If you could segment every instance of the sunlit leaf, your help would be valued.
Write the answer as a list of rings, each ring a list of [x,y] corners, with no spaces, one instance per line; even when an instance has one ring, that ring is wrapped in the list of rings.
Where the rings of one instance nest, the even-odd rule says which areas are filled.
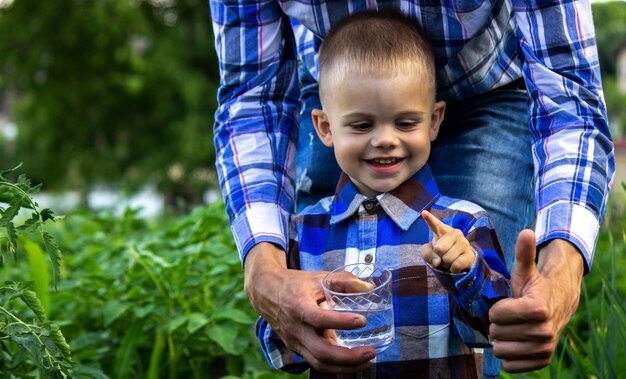
[[[131,305],[132,304],[124,302],[117,300],[110,300],[105,306],[103,310],[104,320],[104,325],[109,326],[120,317],[128,310]]]
[[[140,319],[144,318],[145,317],[151,313],[155,309],[155,305],[152,303],[142,306],[137,306],[133,307],[133,311],[136,317]]]
[[[230,266],[225,264],[217,264],[206,274],[210,276],[217,275],[227,272],[230,270]]]
[[[41,362],[41,346],[37,340],[36,336],[27,332],[22,333],[9,333],[11,340],[24,348],[35,358],[36,362]]]
[[[35,292],[29,290],[25,290],[21,296],[22,299],[33,312],[36,316],[40,322],[46,321],[47,319],[44,308],[43,307]]]
[[[60,350],[63,355],[65,359],[71,362],[72,361],[71,354],[71,349],[60,329],[58,325],[52,323],[51,327],[51,331],[50,336],[56,347]]]
[[[30,240],[25,239],[22,243],[22,246],[28,257],[28,263],[30,270],[31,277],[34,279],[34,288],[35,292],[47,314],[47,310],[49,309],[50,298],[49,291],[49,267],[44,253],[38,244]]]
[[[187,331],[191,334],[192,334],[207,324],[209,320],[205,314],[196,312],[188,316]]]
[[[30,192],[31,187],[31,183],[30,179],[27,178],[25,174],[20,174],[17,179],[17,186],[22,190],[28,193]]]
[[[9,207],[5,209],[0,218],[0,226],[4,226],[8,223],[11,222],[18,213],[20,209],[23,202],[23,198],[19,196],[13,198],[10,203]]]
[[[40,219],[36,213],[32,213],[30,218],[26,220],[23,224],[16,228],[20,231],[27,232],[31,232],[35,230],[40,224]]]
[[[223,320],[227,320],[243,324],[250,324],[254,322],[256,318],[252,317],[246,313],[238,309],[230,308],[222,308],[224,309],[219,309],[214,312],[211,318],[215,321]]]
[[[28,191],[28,193],[32,195],[33,194],[39,193],[43,184],[41,183],[38,184],[34,186],[31,186]]]
[[[188,319],[189,318],[185,315],[179,315],[166,323],[164,326],[165,330],[172,332],[174,331],[184,324]]]
[[[232,354],[237,354],[236,348],[234,343],[237,336],[237,332],[236,328],[229,327],[225,325],[216,324],[209,327],[206,332],[210,339],[216,343],[226,352]]]
[[[47,232],[43,233],[45,249],[49,256],[51,261],[54,275],[53,276],[53,281],[56,289],[56,282],[60,275],[60,268],[62,257],[61,251],[55,241],[53,236]]]
[[[143,258],[147,258],[151,263],[154,263],[161,267],[168,268],[166,267],[171,267],[172,265],[161,257],[156,255],[149,251],[145,250],[141,250],[139,253]]]

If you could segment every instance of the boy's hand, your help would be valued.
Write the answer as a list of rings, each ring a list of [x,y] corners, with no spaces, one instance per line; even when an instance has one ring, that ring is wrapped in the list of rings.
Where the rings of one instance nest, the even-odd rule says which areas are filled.
[[[471,247],[468,241],[460,230],[451,227],[443,223],[428,211],[422,210],[422,216],[428,227],[435,235],[432,242],[421,247],[421,256],[433,267],[445,270],[455,274],[470,270],[476,259],[476,254]]]

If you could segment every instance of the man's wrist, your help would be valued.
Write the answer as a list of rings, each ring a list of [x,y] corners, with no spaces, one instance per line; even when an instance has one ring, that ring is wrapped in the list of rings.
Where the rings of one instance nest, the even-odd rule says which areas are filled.
[[[244,267],[244,289],[250,300],[253,302],[252,295],[252,289],[256,281],[265,274],[273,271],[282,270],[287,268],[286,261],[286,254],[280,247],[274,244],[266,242],[262,242],[250,248],[243,263]]]
[[[538,270],[548,281],[552,283],[551,287],[556,295],[555,301],[561,304],[560,310],[561,316],[559,319],[563,321],[558,327],[560,333],[576,310],[579,302],[581,287],[585,264],[583,256],[576,246],[566,240],[560,239],[554,239],[545,244],[539,249],[538,264]]]
[[[538,257],[537,261],[538,270],[544,275],[549,275],[553,272],[560,271],[565,268],[577,277],[582,278],[584,271],[584,259],[582,254],[576,246],[567,240],[561,239],[553,239],[542,245],[538,250]]]

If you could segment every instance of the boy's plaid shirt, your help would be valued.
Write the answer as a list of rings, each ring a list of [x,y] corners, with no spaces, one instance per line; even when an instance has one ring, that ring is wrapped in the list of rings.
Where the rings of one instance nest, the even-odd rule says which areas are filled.
[[[287,249],[288,219],[294,208],[295,162],[299,93],[296,61],[301,60],[313,75],[317,77],[317,53],[321,40],[333,24],[347,15],[365,8],[398,7],[421,24],[433,43],[436,60],[439,98],[450,102],[459,101],[501,86],[524,76],[529,95],[529,126],[533,144],[537,214],[536,229],[538,245],[556,237],[575,243],[584,256],[587,269],[591,267],[596,239],[615,167],[613,147],[608,127],[590,5],[588,1],[563,0],[555,1],[497,0],[451,1],[413,1],[340,0],[334,1],[283,0],[252,1],[244,0],[209,0],[221,75],[215,126],[216,165],[234,236],[243,262],[250,248],[260,242],[272,242]]]
[[[329,197],[306,209],[293,218],[288,264],[290,268],[311,271],[330,271],[345,264],[371,261],[393,269],[394,313],[396,332],[394,345],[380,354],[371,369],[354,376],[360,378],[392,378],[402,374],[424,377],[455,377],[464,378],[481,377],[482,368],[481,351],[472,347],[489,347],[488,335],[488,310],[493,303],[511,294],[506,270],[495,234],[486,212],[475,204],[440,195],[430,170],[427,165],[411,179],[392,191],[370,199],[359,193],[344,173],[333,198]],[[433,235],[419,214],[425,208],[445,223],[462,231],[478,255],[477,264],[466,274],[451,274],[429,268],[419,253],[420,246],[432,241]],[[289,350],[262,317],[257,324],[257,333],[266,357],[273,367],[292,372],[301,372],[309,367],[301,357]],[[330,377],[312,371],[310,377]]]

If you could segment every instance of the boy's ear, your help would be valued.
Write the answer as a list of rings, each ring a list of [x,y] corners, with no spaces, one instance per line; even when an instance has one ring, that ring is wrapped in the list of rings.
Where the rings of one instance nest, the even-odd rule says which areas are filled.
[[[439,101],[434,104],[431,120],[430,133],[430,141],[434,141],[438,134],[440,126],[444,118],[446,105],[445,101]]]
[[[333,147],[332,132],[331,134],[330,124],[326,115],[321,109],[313,109],[311,114],[314,127],[318,136],[324,145],[328,147]]]

